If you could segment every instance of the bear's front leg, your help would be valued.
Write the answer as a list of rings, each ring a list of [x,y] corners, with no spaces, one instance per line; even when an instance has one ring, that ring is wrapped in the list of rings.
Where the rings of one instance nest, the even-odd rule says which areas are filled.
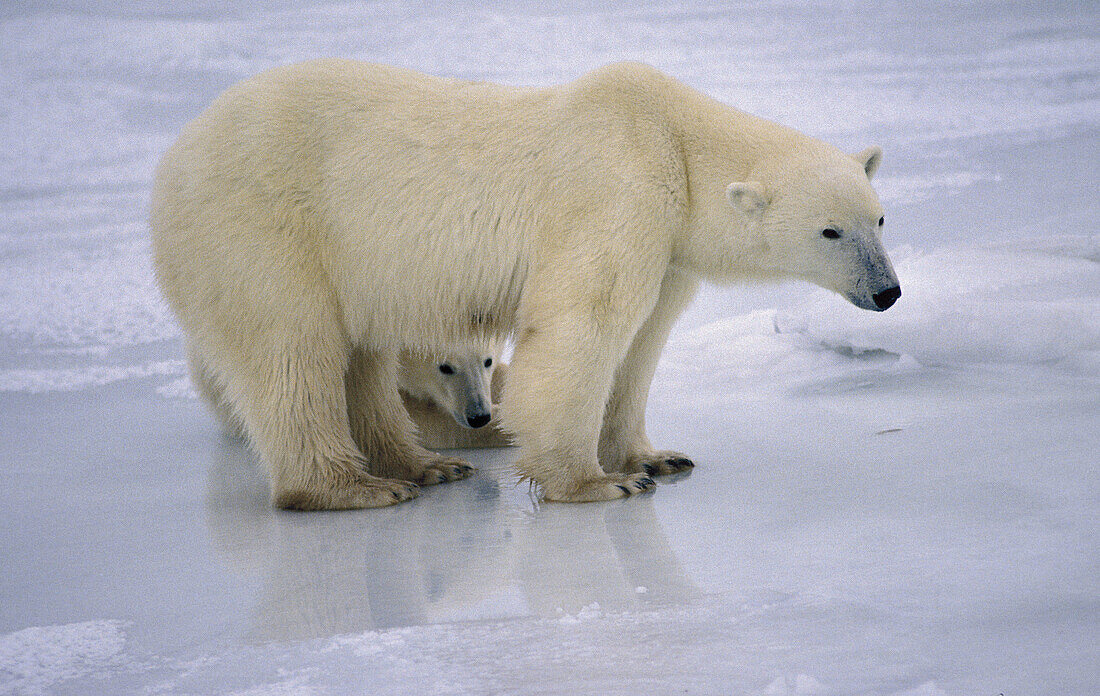
[[[646,433],[645,415],[650,385],[661,353],[673,324],[694,297],[699,285],[698,278],[670,268],[665,274],[658,299],[650,315],[635,335],[616,375],[604,416],[599,446],[599,460],[603,468],[609,472],[644,473],[652,476],[672,474],[690,469],[695,465],[685,454],[673,451],[658,451],[651,444]]]
[[[468,478],[473,472],[473,467],[463,460],[434,453],[421,446],[416,440],[415,428],[398,390],[398,354],[355,348],[351,353],[346,380],[346,397],[350,430],[355,443],[368,458],[371,474],[415,482],[420,485],[430,485]]]
[[[623,357],[632,327],[614,326],[601,327],[597,319],[572,312],[526,328],[518,339],[504,391],[501,423],[512,435],[521,452],[516,467],[520,475],[537,483],[545,500],[565,502],[587,502],[615,499],[650,490],[656,484],[646,473],[605,473],[598,461],[597,450],[604,410],[616,368]]]

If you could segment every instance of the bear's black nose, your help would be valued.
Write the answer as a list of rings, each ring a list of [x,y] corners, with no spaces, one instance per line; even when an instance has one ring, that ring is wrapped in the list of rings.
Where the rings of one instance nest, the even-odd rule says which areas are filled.
[[[472,428],[479,428],[488,424],[491,419],[491,414],[479,414],[481,415],[467,416],[467,423]]]
[[[899,286],[895,286],[875,294],[872,297],[875,304],[880,310],[885,310],[892,306],[901,295],[901,290]]]

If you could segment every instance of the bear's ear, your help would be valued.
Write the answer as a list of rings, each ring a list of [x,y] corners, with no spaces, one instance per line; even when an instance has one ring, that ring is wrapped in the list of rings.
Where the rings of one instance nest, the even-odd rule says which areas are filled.
[[[758,182],[734,182],[727,187],[726,192],[729,202],[736,208],[747,214],[754,214],[763,210],[768,203],[763,185]]]
[[[854,156],[857,161],[862,164],[868,178],[872,179],[882,160],[882,151],[880,147],[876,146],[870,146]]]

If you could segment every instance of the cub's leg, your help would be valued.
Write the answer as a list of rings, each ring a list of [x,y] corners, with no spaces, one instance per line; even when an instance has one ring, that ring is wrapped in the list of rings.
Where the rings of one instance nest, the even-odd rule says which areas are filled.
[[[652,313],[636,334],[616,375],[603,419],[599,448],[599,461],[607,472],[643,473],[651,475],[672,474],[695,466],[689,458],[680,452],[655,450],[646,435],[645,413],[650,385],[661,353],[673,324],[695,295],[700,282],[695,278],[670,269],[664,277],[657,302]]]
[[[597,449],[603,415],[616,366],[623,355],[630,337],[622,335],[622,326],[605,332],[594,317],[573,315],[557,316],[524,330],[519,338],[509,370],[502,407],[502,421],[505,429],[512,433],[522,452],[516,466],[521,475],[538,483],[546,501],[585,502],[614,499],[649,490],[655,482],[645,473],[605,473],[598,462]]]
[[[365,508],[391,505],[418,496],[417,486],[408,482],[376,477],[368,473],[366,460],[351,438],[344,388],[348,351],[334,320],[330,327],[317,329],[316,335],[287,335],[281,331],[263,336],[253,336],[247,351],[226,374],[226,396],[236,402],[234,410],[242,415],[249,437],[270,471],[274,505],[283,508],[309,510]]]
[[[399,357],[396,353],[387,353],[356,348],[351,353],[346,382],[346,395],[349,423],[353,439],[370,463],[370,471],[376,475],[402,479],[425,485],[440,483],[466,478],[473,472],[473,468],[463,460],[433,453],[417,444],[415,428],[398,390]]]

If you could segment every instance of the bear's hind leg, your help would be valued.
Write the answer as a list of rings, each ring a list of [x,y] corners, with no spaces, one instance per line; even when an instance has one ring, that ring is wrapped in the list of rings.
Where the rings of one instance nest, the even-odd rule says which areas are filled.
[[[270,470],[274,505],[281,508],[307,510],[326,510],[383,507],[417,497],[417,486],[408,482],[376,477],[369,474],[365,459],[351,438],[344,392],[344,374],[347,363],[347,350],[335,334],[268,346],[254,342],[249,351],[249,365],[233,372],[238,382],[230,385],[229,393],[239,394],[241,399],[238,410],[243,415],[249,438]]]
[[[346,395],[349,423],[353,439],[366,456],[373,474],[411,481],[424,486],[467,478],[472,474],[474,468],[463,460],[434,453],[417,444],[415,427],[401,398],[398,388],[399,357],[395,354],[357,348],[352,350],[346,378]]]
[[[224,387],[208,366],[196,347],[189,341],[186,346],[186,356],[192,383],[198,394],[207,404],[213,412],[227,434],[240,438],[245,437],[244,426],[239,416],[235,413],[231,403],[227,400]]]

